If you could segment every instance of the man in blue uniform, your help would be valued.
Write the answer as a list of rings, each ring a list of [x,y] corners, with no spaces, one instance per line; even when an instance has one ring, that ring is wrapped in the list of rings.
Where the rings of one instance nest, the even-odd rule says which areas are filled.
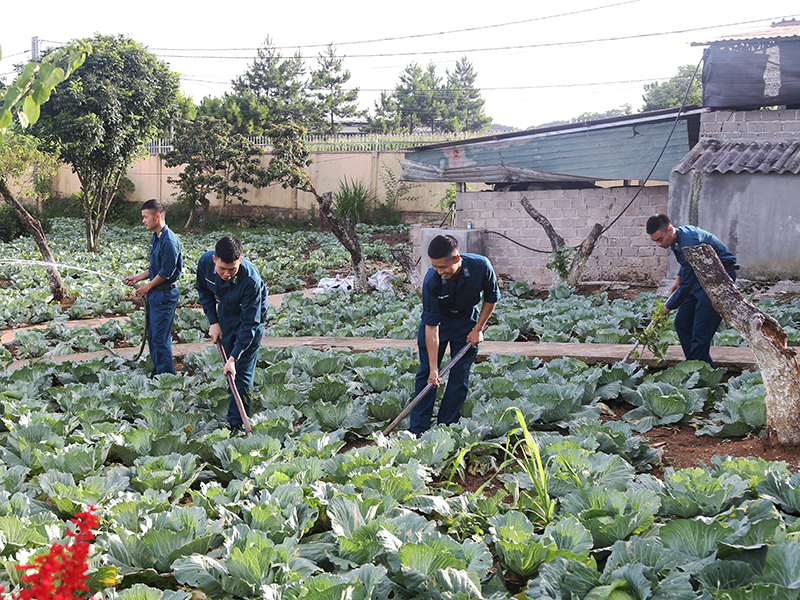
[[[729,276],[735,281],[737,268],[735,255],[713,234],[693,226],[683,226],[675,228],[666,214],[659,214],[649,217],[645,228],[651,238],[659,247],[672,249],[680,266],[679,275],[669,291],[672,293],[678,291],[667,301],[666,311],[679,307],[675,319],[675,326],[686,360],[702,360],[714,366],[709,352],[712,339],[720,323],[722,318],[713,308],[692,267],[684,256],[683,248],[707,243],[715,250]]]
[[[147,336],[151,359],[154,366],[151,377],[163,373],[175,373],[171,343],[171,331],[179,297],[179,291],[176,283],[182,272],[182,255],[181,244],[176,234],[169,229],[165,222],[166,209],[163,203],[155,199],[151,199],[142,204],[142,221],[148,231],[153,231],[149,254],[150,262],[149,268],[138,275],[125,277],[122,281],[127,285],[133,286],[141,280],[149,279],[149,283],[137,287],[135,294],[139,297],[146,298],[148,315]]]
[[[415,382],[416,395],[420,394],[429,382],[438,388],[442,382],[438,372],[448,343],[452,357],[468,343],[473,347],[450,369],[448,383],[442,398],[437,420],[438,424],[449,424],[457,421],[467,394],[470,369],[477,355],[478,345],[483,339],[483,330],[499,299],[499,290],[495,273],[489,261],[484,257],[472,254],[460,254],[457,241],[454,237],[438,235],[431,242],[427,250],[432,265],[425,277],[422,290],[423,312],[418,334],[420,365]],[[433,388],[410,412],[410,429],[416,436],[430,428],[436,392]],[[480,312],[476,306],[483,301]]]
[[[235,377],[235,385],[249,416],[251,408],[250,396],[258,354],[264,331],[268,307],[267,290],[256,267],[242,255],[242,243],[233,237],[224,237],[217,242],[214,251],[209,251],[202,255],[198,263],[196,285],[200,302],[210,324],[209,334],[215,344],[220,340],[228,358],[223,368],[224,375],[231,374]],[[228,423],[232,431],[240,431],[244,425],[235,402],[231,393],[227,417]]]

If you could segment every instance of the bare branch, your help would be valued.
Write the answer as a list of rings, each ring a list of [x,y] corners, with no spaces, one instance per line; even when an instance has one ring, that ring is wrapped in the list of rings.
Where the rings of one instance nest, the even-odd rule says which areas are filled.
[[[556,233],[550,221],[535,208],[526,197],[522,197],[520,202],[528,214],[538,223],[542,226],[552,245],[553,252],[566,245],[564,239]]]

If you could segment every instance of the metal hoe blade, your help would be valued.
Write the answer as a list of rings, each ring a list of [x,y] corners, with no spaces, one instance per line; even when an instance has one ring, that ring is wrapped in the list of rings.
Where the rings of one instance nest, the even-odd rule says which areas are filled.
[[[399,425],[400,423],[420,401],[430,390],[434,387],[432,383],[428,383],[424,389],[419,393],[383,432],[383,435],[387,435]],[[440,372],[440,377],[442,377],[465,355],[468,350],[472,348],[471,344],[467,343],[462,348],[445,366]]]
[[[235,385],[235,377],[229,373],[226,376],[230,389],[238,409],[243,425],[243,427],[248,437],[252,435],[252,431],[249,420],[239,393]],[[227,361],[227,356],[221,342],[217,341],[217,346],[224,365]]]

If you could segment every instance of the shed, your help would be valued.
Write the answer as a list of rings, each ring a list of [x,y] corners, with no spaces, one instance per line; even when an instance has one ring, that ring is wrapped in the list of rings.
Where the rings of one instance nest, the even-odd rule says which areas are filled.
[[[690,107],[683,110],[676,127],[678,112],[676,108],[530,130],[412,148],[404,157],[402,179],[409,181],[468,182],[482,181],[499,187],[511,183],[581,183],[590,188],[597,181],[646,179],[663,149],[663,154],[650,179],[667,181],[670,170],[698,140],[701,109]]]
[[[631,200],[639,187],[627,185],[632,180],[668,181],[670,170],[698,142],[702,109],[691,107],[681,112],[676,108],[413,148],[404,155],[402,180],[423,182],[484,182],[492,186],[492,191],[473,192],[462,188],[457,195],[456,226],[468,224],[484,233],[483,248],[499,273],[537,285],[550,285],[553,276],[548,269],[550,243],[542,228],[527,215],[519,201],[524,197],[546,216],[569,246],[581,243],[595,223],[609,224]],[[645,235],[644,224],[650,213],[667,211],[667,184],[647,187],[609,233],[601,237],[584,271],[584,281],[622,281],[654,285],[666,274],[667,254],[656,254],[652,241]],[[420,255],[420,235],[412,230],[416,253]]]

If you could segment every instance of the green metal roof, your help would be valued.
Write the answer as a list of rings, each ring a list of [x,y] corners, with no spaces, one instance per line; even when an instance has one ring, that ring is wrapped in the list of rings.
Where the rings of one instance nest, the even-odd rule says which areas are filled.
[[[402,179],[410,181],[448,181],[497,183],[551,181],[641,180],[646,179],[663,148],[664,153],[650,179],[667,181],[671,170],[698,141],[700,114],[706,110],[692,107],[681,114],[672,137],[667,141],[678,114],[677,108],[612,118],[414,148],[405,154]]]

